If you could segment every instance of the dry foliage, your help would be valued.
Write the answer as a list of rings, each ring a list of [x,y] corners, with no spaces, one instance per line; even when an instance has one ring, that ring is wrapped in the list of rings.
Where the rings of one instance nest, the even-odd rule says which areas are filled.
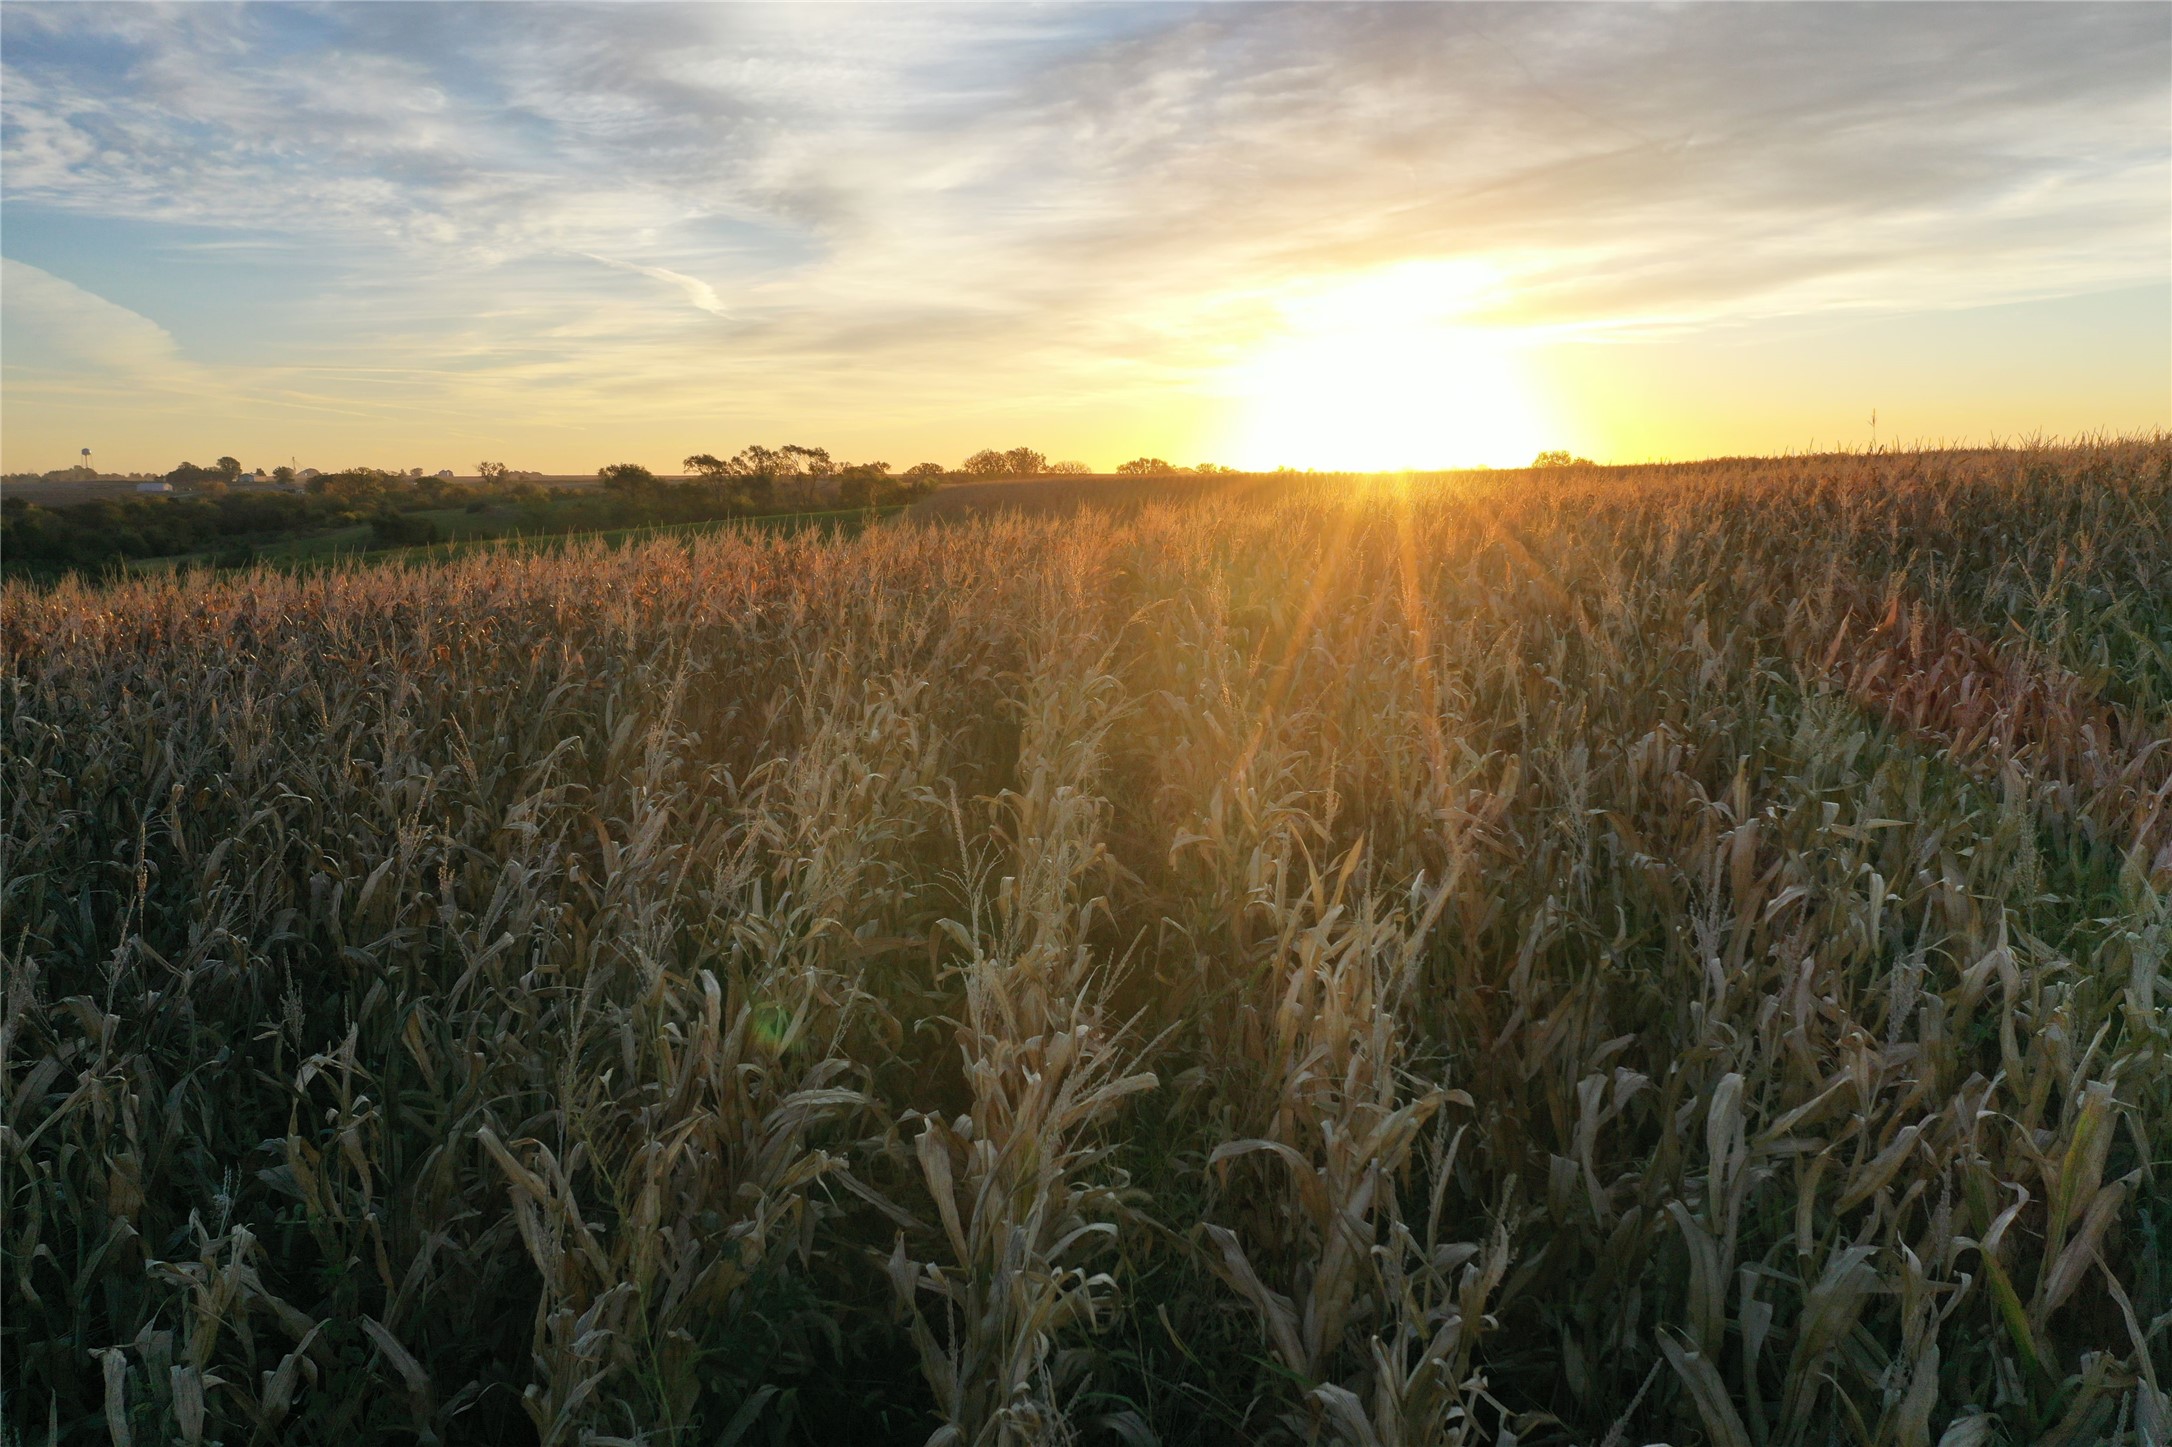
[[[2162,438],[2018,451],[1813,458],[1568,474],[1286,483],[1100,513],[883,528],[852,540],[744,536],[414,567],[5,589],[1,1140],[5,1431],[21,1442],[1061,1443],[2162,1444],[2172,1434],[2168,1014],[2159,986],[2172,932],[2172,446]]]

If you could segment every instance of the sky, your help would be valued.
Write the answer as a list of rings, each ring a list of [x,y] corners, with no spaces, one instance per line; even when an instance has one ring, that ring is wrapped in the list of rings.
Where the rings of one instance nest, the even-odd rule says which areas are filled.
[[[1253,467],[1514,466],[1551,447],[1614,462],[2172,428],[2172,8],[2164,4],[1372,5],[47,4],[8,0],[0,20],[0,468],[150,470],[232,454],[246,466],[518,467],[557,473],[793,442],[898,467],[1024,444],[1105,470],[1135,455]]]

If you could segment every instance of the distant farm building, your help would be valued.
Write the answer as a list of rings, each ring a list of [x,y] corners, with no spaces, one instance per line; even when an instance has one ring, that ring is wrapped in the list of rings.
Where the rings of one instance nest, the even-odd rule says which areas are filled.
[[[172,484],[164,481],[137,482],[134,489],[139,493],[169,493],[174,490]]]
[[[452,469],[446,468],[438,471],[435,475],[438,479],[450,481],[454,479],[456,475]]]

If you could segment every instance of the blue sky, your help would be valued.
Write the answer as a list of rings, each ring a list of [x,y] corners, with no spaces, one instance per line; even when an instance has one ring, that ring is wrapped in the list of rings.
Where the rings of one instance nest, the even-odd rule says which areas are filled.
[[[461,466],[484,456],[556,471],[794,440],[902,464],[1023,442],[1105,466],[1139,453],[1272,465],[1512,463],[1537,443],[1623,460],[1864,442],[1873,405],[1890,440],[2172,426],[2172,28],[2163,5],[1365,6],[65,5],[11,2],[1,11],[0,402],[7,470],[58,467],[91,444],[103,466],[152,469],[232,451],[246,462]]]

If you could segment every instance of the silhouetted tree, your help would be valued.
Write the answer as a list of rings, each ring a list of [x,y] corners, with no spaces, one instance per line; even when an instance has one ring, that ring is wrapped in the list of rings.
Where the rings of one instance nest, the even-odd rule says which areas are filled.
[[[1048,463],[1043,471],[1051,475],[1090,475],[1093,469],[1084,461],[1065,460]]]
[[[1592,467],[1596,465],[1590,459],[1574,456],[1566,450],[1551,450],[1538,453],[1532,464],[1532,468]]]
[[[606,490],[629,495],[640,495],[655,489],[657,479],[649,469],[639,464],[624,462],[599,468],[597,475]]]
[[[802,459],[787,450],[771,449],[757,444],[748,446],[730,458],[720,458],[708,453],[694,454],[683,460],[683,466],[717,488],[733,504],[754,510],[772,506],[778,478],[793,475]]]
[[[1045,454],[1029,447],[1018,447],[1005,451],[987,449],[977,452],[963,462],[959,470],[969,475],[989,477],[1013,477],[1039,475],[1048,466]]]
[[[729,475],[773,479],[786,469],[789,461],[779,451],[758,445],[750,445],[725,463]]]
[[[355,466],[341,471],[322,473],[308,481],[306,488],[310,493],[325,496],[351,507],[373,503],[396,491],[404,491],[408,484],[403,474],[386,471],[366,466]]]
[[[946,470],[939,464],[931,462],[922,462],[907,468],[902,476],[909,478],[937,478],[946,474]]]
[[[1119,475],[1134,476],[1164,475],[1173,474],[1176,470],[1171,463],[1159,458],[1137,458],[1119,465],[1116,470]]]

